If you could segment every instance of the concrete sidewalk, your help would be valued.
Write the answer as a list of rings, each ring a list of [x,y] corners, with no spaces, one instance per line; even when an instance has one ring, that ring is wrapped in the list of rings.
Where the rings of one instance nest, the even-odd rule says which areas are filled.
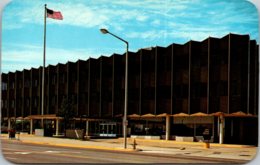
[[[198,142],[182,142],[159,140],[154,140],[136,139],[137,147],[138,151],[134,151],[132,145],[134,140],[128,137],[128,144],[127,149],[123,149],[123,138],[113,139],[93,139],[86,141],[72,139],[62,138],[47,137],[43,137],[32,135],[21,134],[18,140],[18,134],[14,140],[25,143],[30,143],[43,145],[47,145],[68,147],[72,147],[90,149],[95,149],[110,150],[126,152],[139,152],[159,154],[180,155],[217,158],[244,160],[248,160],[249,161],[253,159],[257,153],[258,147],[253,146],[239,145],[232,145],[210,143],[210,148],[204,148],[204,143]],[[1,134],[1,139],[8,139],[8,134]]]

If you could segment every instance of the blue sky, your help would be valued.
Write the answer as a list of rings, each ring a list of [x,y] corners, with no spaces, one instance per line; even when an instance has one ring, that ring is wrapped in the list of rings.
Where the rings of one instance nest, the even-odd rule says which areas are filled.
[[[90,57],[97,58],[102,55],[109,56],[115,53],[122,54],[125,50],[125,44],[109,35],[100,34],[99,28],[104,28],[128,41],[130,45],[130,51],[136,52],[139,49],[154,46],[167,46],[173,43],[178,43],[182,44],[192,40],[200,41],[205,39],[210,36],[215,37],[222,37],[229,33],[246,34],[250,34],[251,38],[258,40],[258,15],[257,10],[254,5],[245,0],[141,0],[122,0],[118,1],[106,0],[14,0],[6,6],[3,12],[2,25],[2,72],[6,73],[24,69],[37,68],[42,65],[43,45],[44,4],[46,3],[50,9],[62,12],[64,20],[60,21],[47,18],[47,29],[46,66],[49,64],[55,65],[59,63],[65,63],[68,61],[86,60]]]

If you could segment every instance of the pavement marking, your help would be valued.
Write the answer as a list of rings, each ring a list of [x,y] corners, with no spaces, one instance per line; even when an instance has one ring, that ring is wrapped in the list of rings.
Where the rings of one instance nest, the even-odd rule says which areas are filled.
[[[31,152],[13,152],[16,154],[23,154],[21,155],[31,154]]]
[[[61,151],[45,151],[43,152],[50,153],[61,153]]]
[[[41,152],[48,153],[57,153],[55,154],[60,153],[66,153],[79,154],[83,152],[76,151],[72,151],[60,150],[49,150],[47,151],[43,151]]]
[[[142,151],[140,152],[153,153],[170,153],[166,151],[152,150],[144,150],[146,151]]]

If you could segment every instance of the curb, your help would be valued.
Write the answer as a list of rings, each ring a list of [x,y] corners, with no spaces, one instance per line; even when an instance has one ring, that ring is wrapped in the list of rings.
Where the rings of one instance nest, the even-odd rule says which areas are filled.
[[[143,139],[135,139],[138,143],[138,141],[141,142],[148,142],[160,144],[160,143],[167,144],[171,144],[175,145],[173,144],[179,145],[177,144],[182,145],[180,144],[189,145],[198,146],[202,146],[206,143],[202,142],[181,142],[170,140],[169,141],[165,140],[159,140]],[[214,143],[210,143],[209,142],[210,146],[219,147],[236,148],[251,148],[256,146],[245,145],[233,144],[222,144]],[[132,138],[127,139],[130,141],[131,141],[134,139]]]
[[[75,148],[90,149],[104,150],[115,151],[131,152],[135,152],[140,150],[136,149],[138,150],[131,149],[115,148],[108,147],[98,146],[87,146],[71,145],[67,144],[53,143],[39,142],[24,140],[20,140],[20,142],[30,144],[46,145],[53,146],[66,147]]]

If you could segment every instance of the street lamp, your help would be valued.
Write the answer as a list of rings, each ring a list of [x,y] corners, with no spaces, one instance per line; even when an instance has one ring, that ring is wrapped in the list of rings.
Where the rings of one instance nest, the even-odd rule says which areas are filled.
[[[104,34],[109,34],[122,41],[126,44],[126,50],[125,67],[125,97],[124,108],[123,125],[123,129],[124,143],[124,147],[126,150],[127,146],[127,123],[128,125],[127,116],[127,108],[128,92],[128,49],[129,45],[128,42],[121,38],[117,36],[112,33],[111,33],[106,29],[100,29],[100,31]]]

